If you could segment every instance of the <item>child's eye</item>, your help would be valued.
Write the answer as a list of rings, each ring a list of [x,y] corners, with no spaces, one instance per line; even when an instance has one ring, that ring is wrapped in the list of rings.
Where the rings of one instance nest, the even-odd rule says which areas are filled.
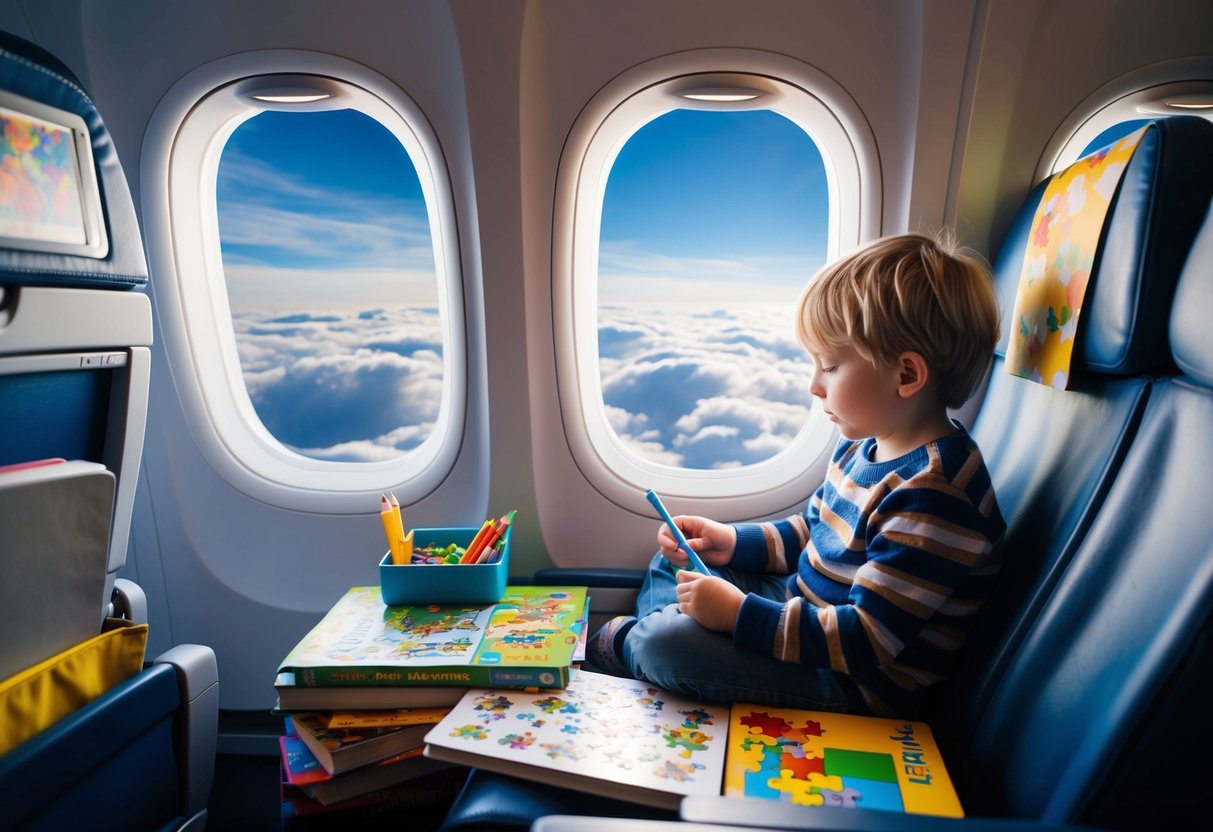
[[[838,369],[838,365],[832,365],[830,366],[826,366],[821,368],[821,373],[831,373]]]

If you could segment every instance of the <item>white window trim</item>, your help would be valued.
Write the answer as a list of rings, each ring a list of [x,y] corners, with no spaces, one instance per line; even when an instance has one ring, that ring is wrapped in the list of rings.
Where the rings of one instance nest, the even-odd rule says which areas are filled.
[[[417,105],[386,78],[361,65],[325,54],[277,50],[231,56],[206,65],[185,76],[165,95],[148,125],[141,162],[143,210],[154,277],[153,290],[176,386],[191,433],[206,459],[227,482],[249,496],[282,508],[330,513],[364,513],[368,500],[391,488],[403,502],[415,502],[436,489],[455,464],[465,424],[467,379],[465,316],[454,205],[444,157],[434,133]],[[396,136],[415,164],[429,215],[443,327],[444,392],[434,430],[424,443],[395,460],[368,462],[335,462],[310,458],[287,449],[266,430],[255,413],[244,384],[232,328],[215,213],[217,168],[225,141],[242,121],[255,114],[235,91],[241,81],[252,76],[281,73],[342,79],[355,107],[378,121]]]
[[[643,492],[650,487],[670,496],[702,499],[729,498],[733,506],[757,512],[796,501],[820,482],[813,464],[831,451],[837,434],[816,403],[806,424],[788,448],[762,463],[724,470],[685,469],[647,461],[627,450],[607,421],[599,373],[597,338],[597,273],[603,197],[611,165],[629,137],[645,123],[675,108],[695,106],[676,94],[688,87],[743,86],[770,92],[752,105],[727,105],[713,109],[763,108],[778,112],[805,130],[821,150],[826,167],[831,207],[826,256],[829,260],[878,234],[881,210],[880,166],[874,138],[859,108],[831,78],[809,66],[784,56],[747,50],[715,49],[669,55],[628,71],[604,87],[582,111],[563,149],[555,202],[553,252],[553,311],[559,395],[566,439],[579,470],[595,489],[619,505],[646,512]]]

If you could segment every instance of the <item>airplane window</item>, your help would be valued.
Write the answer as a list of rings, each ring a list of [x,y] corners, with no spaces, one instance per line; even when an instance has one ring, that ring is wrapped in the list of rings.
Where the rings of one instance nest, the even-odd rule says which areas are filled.
[[[616,436],[631,452],[651,462],[693,469],[726,469],[761,462],[786,449],[806,423],[811,407],[809,363],[794,336],[792,310],[805,281],[826,261],[829,206],[827,175],[821,153],[807,133],[786,117],[768,110],[729,112],[676,109],[649,122],[628,139],[611,168],[603,201],[599,263],[598,349],[603,401]]]
[[[433,430],[445,382],[437,281],[426,207],[415,167],[395,137],[375,120],[355,109],[295,112],[265,111],[242,123],[227,140],[217,172],[217,213],[231,318],[244,381],[256,415],[274,437],[292,451],[317,459],[359,462],[396,458],[419,446]]]
[[[402,501],[423,499],[451,472],[464,436],[467,386],[462,281],[452,196],[441,148],[419,108],[400,89],[368,69],[323,56],[279,55],[221,62],[224,67],[317,61],[318,73],[231,74],[209,66],[182,80],[157,111],[147,165],[163,164],[167,190],[149,192],[149,248],[157,269],[156,300],[190,431],[217,472],[237,488],[270,504],[302,509],[365,511],[368,496],[393,488]],[[167,234],[156,224],[167,215]]]
[[[553,302],[556,313],[557,379],[565,438],[581,472],[601,493],[626,506],[649,487],[676,497],[728,498],[732,507],[798,500],[837,436],[809,393],[810,365],[794,335],[794,304],[805,284],[824,263],[878,231],[880,214],[879,161],[863,115],[835,82],[803,64],[764,54],[752,56],[754,71],[717,72],[703,66],[716,56],[707,52],[658,59],[607,85],[584,107],[567,140],[558,179],[553,246]],[[730,50],[718,58],[735,66],[752,58]]]

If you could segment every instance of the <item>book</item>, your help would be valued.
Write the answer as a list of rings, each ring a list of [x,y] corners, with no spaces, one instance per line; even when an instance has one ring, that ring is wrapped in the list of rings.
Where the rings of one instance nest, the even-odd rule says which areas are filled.
[[[279,741],[284,773],[289,784],[300,787],[324,780],[331,779],[332,775],[325,770],[307,746],[294,732],[279,737]]]
[[[410,708],[448,707],[458,702],[467,692],[467,687],[433,686],[408,687],[404,686],[366,686],[310,687],[295,684],[295,673],[281,672],[276,676],[275,687],[278,697],[277,710],[281,712],[353,710],[380,710]]]
[[[0,475],[0,574],[4,574],[7,605],[13,615],[6,619],[0,659],[0,679],[7,679],[100,633],[107,598],[106,584],[116,483],[115,475],[99,462],[51,459],[10,465]]]
[[[453,768],[452,764],[423,757],[423,746],[419,746],[382,761],[333,777],[307,784],[302,791],[325,807],[356,797],[400,784],[440,771]]]
[[[897,719],[733,703],[731,711],[723,790],[725,796],[761,797],[809,806],[822,805],[849,808],[869,808],[918,814],[963,817],[963,810],[930,729],[925,723]]]
[[[924,723],[736,703],[730,706],[701,702],[640,682],[580,670],[565,690],[538,695],[506,690],[473,689],[424,737],[428,757],[667,809],[677,809],[684,797],[718,795],[756,797],[800,804],[869,808],[958,817],[964,814],[931,733]]]
[[[378,587],[354,587],[347,591],[317,625],[286,655],[277,672],[293,672],[296,686],[319,687],[356,686],[436,686],[520,688],[531,686],[562,688],[568,684],[571,659],[577,644],[586,602],[586,587],[508,587],[499,603],[484,605],[385,606]]]
[[[410,711],[408,724],[331,727],[327,712],[305,712],[293,714],[290,718],[295,732],[327,772],[335,775],[391,757],[404,751],[421,747],[424,734],[447,713],[441,709]]]
[[[425,737],[427,757],[674,810],[685,795],[716,795],[720,793],[729,712],[727,706],[708,704],[670,694],[648,683],[578,670],[566,689],[536,694],[509,690],[473,689]]]

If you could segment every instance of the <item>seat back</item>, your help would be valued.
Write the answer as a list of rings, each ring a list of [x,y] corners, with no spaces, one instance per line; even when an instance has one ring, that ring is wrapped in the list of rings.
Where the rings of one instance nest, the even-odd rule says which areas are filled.
[[[215,752],[219,685],[214,652],[200,645],[179,645],[144,665],[147,626],[137,624],[143,592],[116,574],[125,562],[146,421],[152,328],[143,246],[130,193],[112,141],[92,101],[69,70],[40,47],[0,32],[0,230],[0,468],[0,549],[0,574],[6,588],[6,630],[0,641],[0,703],[6,716],[0,741],[0,826],[33,830],[70,828],[197,829],[204,825]],[[121,620],[105,620],[123,604],[132,613]]]
[[[1073,558],[1119,472],[1147,405],[1155,375],[1171,368],[1167,328],[1175,284],[1213,189],[1213,125],[1199,118],[1175,118],[1154,123],[1143,136],[1107,212],[1081,314],[1069,389],[1058,390],[1006,373],[1005,356],[1026,245],[1046,182],[1034,188],[1015,220],[994,263],[1003,316],[1002,332],[988,387],[972,431],[984,453],[1008,529],[1004,540],[1002,574],[964,647],[957,675],[941,690],[928,717],[966,794],[978,784],[965,784],[969,747],[1000,679]]]
[[[1213,487],[1213,336],[1208,323],[1213,308],[1213,212],[1191,254],[1175,297],[1169,335],[1175,362],[1184,372],[1157,381],[1150,393],[1137,433],[1096,517],[996,685],[969,750],[968,765],[986,780],[977,809],[1056,821],[1080,819],[1119,828],[1191,823],[1209,807],[1207,785],[1213,765],[1202,751],[1211,734],[1206,712],[1213,665],[1209,626],[1213,603],[1213,514],[1204,506]]]
[[[0,546],[0,567],[12,592],[7,612],[15,621],[49,606],[59,618],[80,617],[78,628],[25,627],[19,656],[49,656],[100,630],[117,573],[124,564],[145,427],[152,333],[151,306],[142,290],[147,273],[133,202],[111,139],[93,103],[70,71],[44,49],[0,32],[0,172],[7,198],[0,213],[0,425],[0,467],[56,458],[70,462],[39,471],[47,501],[66,492],[56,487],[77,462],[105,468],[110,494],[96,496],[107,517],[77,517],[81,502],[67,497],[52,509],[50,522],[23,508],[27,527]],[[91,571],[88,589],[73,595],[63,574]],[[41,534],[43,546],[58,557],[41,557],[34,548]],[[15,500],[30,489],[0,490]],[[97,490],[85,485],[70,493],[92,494]]]

